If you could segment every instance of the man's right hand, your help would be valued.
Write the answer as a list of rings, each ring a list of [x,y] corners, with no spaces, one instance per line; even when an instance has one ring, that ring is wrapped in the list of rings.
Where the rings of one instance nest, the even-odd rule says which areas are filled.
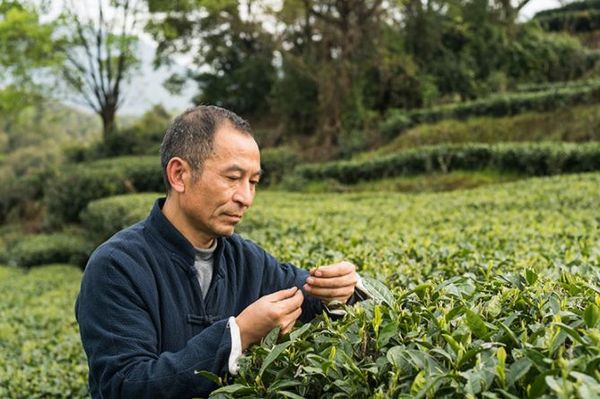
[[[282,335],[288,332],[293,328],[296,321],[301,314],[301,307],[304,298],[302,292],[296,287],[279,291],[262,297],[243,310],[235,319],[240,331],[242,350],[244,350],[253,343],[257,343],[275,327],[280,327]]]

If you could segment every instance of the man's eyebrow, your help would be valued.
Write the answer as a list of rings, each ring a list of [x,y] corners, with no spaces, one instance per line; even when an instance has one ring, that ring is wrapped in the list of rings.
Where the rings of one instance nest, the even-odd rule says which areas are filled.
[[[223,171],[226,172],[238,172],[245,173],[246,171],[245,169],[240,166],[236,164],[235,164],[228,167]],[[254,175],[262,176],[264,173],[264,172],[261,168],[260,170],[253,174]]]

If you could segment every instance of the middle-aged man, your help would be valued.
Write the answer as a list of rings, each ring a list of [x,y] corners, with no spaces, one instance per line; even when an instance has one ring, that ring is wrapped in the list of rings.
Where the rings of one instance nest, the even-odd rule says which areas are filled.
[[[147,219],[118,233],[98,248],[91,256],[84,274],[76,309],[83,345],[88,358],[90,390],[93,398],[186,398],[209,395],[216,385],[194,372],[205,370],[221,375],[227,371],[235,375],[242,351],[261,340],[272,328],[280,327],[282,333],[290,332],[297,319],[307,323],[331,301],[352,302],[360,298],[360,289],[354,291],[359,279],[352,264],[345,262],[315,268],[309,272],[278,261],[256,244],[233,233],[235,227],[252,203],[261,173],[259,149],[251,134],[249,124],[230,111],[215,106],[199,106],[184,113],[175,119],[167,130],[161,146],[161,160],[167,191],[166,199],[158,199]]]

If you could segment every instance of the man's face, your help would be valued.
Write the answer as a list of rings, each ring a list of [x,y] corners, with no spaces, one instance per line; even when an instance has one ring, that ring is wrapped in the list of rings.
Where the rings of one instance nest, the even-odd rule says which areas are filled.
[[[181,206],[189,222],[197,235],[210,239],[219,236],[227,236],[233,234],[235,225],[240,221],[244,213],[252,204],[255,193],[255,187],[259,180],[261,171],[260,166],[260,155],[258,147],[254,139],[250,136],[237,130],[228,123],[224,123],[216,130],[213,146],[213,154],[204,161],[201,174],[195,182],[189,174],[186,183],[186,190],[182,197]]]

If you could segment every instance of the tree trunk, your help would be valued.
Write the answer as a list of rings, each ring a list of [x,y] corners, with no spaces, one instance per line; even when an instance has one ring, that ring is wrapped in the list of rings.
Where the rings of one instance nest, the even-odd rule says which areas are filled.
[[[105,107],[101,110],[99,114],[102,120],[103,128],[103,142],[106,143],[109,139],[115,133],[117,129],[115,117],[116,117],[116,110],[117,110],[115,106],[110,105]]]

